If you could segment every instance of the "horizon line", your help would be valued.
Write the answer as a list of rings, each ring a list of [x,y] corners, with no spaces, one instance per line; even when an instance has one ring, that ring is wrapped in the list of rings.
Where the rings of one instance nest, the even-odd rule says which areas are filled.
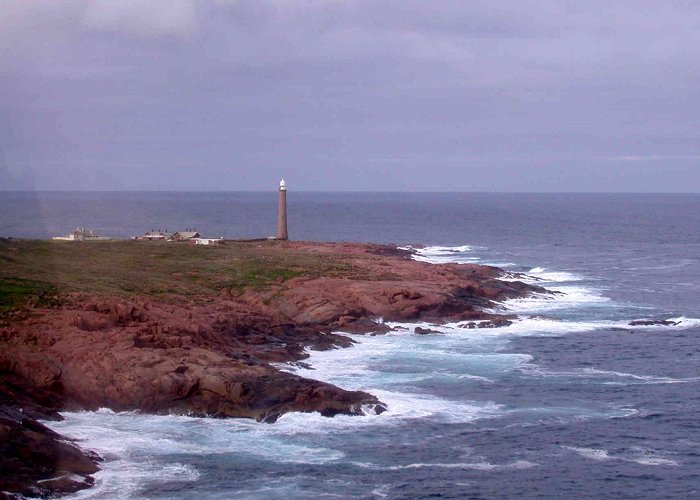
[[[643,194],[700,194],[700,191],[491,191],[423,190],[416,191],[402,190],[289,190],[293,193],[309,193],[348,194],[356,193],[399,194],[616,194],[620,195]],[[46,189],[30,190],[6,190],[0,189],[0,193],[220,193],[276,193],[279,189],[224,190],[181,190],[175,189],[157,190],[153,189],[135,190],[112,190],[104,189],[82,190]]]

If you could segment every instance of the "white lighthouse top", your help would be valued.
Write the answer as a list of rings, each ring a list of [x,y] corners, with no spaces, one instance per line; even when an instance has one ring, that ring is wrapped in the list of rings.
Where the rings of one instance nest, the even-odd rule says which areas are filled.
[[[286,181],[282,178],[279,185],[279,189],[282,191],[286,191]]]

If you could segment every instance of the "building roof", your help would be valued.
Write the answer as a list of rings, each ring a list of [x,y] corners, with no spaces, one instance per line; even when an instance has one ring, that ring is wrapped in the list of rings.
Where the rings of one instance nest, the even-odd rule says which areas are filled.
[[[174,234],[181,238],[195,238],[200,236],[200,233],[196,231],[179,231]]]

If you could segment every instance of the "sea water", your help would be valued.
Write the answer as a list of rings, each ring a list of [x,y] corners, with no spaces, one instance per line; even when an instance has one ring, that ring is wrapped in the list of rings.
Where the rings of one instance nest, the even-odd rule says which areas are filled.
[[[234,419],[223,420],[101,411],[68,413],[52,427],[105,457],[94,488],[75,494],[74,498],[345,498],[445,497],[450,498],[697,498],[700,494],[700,262],[700,195],[572,195],[498,194],[289,193],[290,236],[301,239],[370,241],[417,247],[416,259],[428,262],[474,262],[499,266],[510,273],[525,273],[526,280],[562,293],[511,300],[496,309],[520,315],[510,327],[469,331],[456,325],[390,323],[395,330],[384,336],[351,336],[358,343],[352,348],[310,353],[310,369],[278,365],[297,374],[372,393],[388,404],[389,411],[377,416],[324,418],[317,414],[286,414],[274,425]],[[0,193],[0,236],[47,237],[80,225],[125,238],[155,227],[174,230],[192,226],[208,236],[246,237],[265,236],[274,231],[275,193]],[[629,326],[636,319],[673,320],[674,326]],[[415,325],[440,330],[442,335],[414,335]]]

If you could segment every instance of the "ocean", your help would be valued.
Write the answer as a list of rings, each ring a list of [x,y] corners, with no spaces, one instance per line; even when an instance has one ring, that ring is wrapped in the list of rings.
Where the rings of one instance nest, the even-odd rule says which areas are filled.
[[[286,414],[273,425],[233,419],[226,420],[97,411],[65,413],[66,420],[49,425],[105,457],[94,487],[71,498],[484,498],[699,498],[700,490],[700,194],[295,193],[288,192],[290,238],[304,240],[361,241],[420,246],[416,258],[430,262],[472,262],[497,265],[508,271],[526,273],[532,281],[564,294],[508,301],[500,309],[519,313],[521,319],[502,329],[464,330],[451,323],[438,327],[445,335],[413,335],[413,324],[391,324],[399,329],[385,336],[353,336],[358,345],[347,349],[310,353],[311,369],[295,369],[300,375],[374,393],[390,408],[379,416],[323,418],[317,414]],[[277,193],[12,193],[0,193],[0,236],[40,238],[63,234],[80,225],[106,235],[127,238],[154,228],[176,231],[192,226],[208,237],[252,238],[274,235]],[[630,320],[672,320],[672,326],[629,326]]]

